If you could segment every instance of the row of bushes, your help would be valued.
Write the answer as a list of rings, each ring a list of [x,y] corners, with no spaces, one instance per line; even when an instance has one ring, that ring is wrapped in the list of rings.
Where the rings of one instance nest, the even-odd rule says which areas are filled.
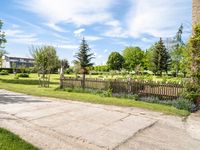
[[[19,73],[17,74],[16,74],[15,78],[28,78],[29,76],[29,74],[27,73]],[[6,70],[2,70],[0,73],[0,75],[9,75],[9,72]]]
[[[9,72],[6,70],[1,70],[0,73],[0,75],[9,75]]]
[[[80,88],[63,88],[65,89],[61,89],[61,90],[69,92],[85,93],[89,93],[102,96],[103,97],[114,97],[130,99],[139,101],[143,101],[151,103],[163,104],[165,105],[172,106],[178,109],[185,110],[192,112],[197,111],[199,108],[199,106],[194,104],[194,102],[183,97],[179,98],[180,99],[168,100],[162,100],[156,97],[146,98],[145,97],[141,98],[136,94],[114,94],[113,95],[112,90],[103,91],[103,90],[84,89]]]

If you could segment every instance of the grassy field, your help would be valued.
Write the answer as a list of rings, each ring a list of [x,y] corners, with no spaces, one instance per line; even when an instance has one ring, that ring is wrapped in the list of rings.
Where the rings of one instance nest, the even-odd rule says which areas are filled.
[[[4,76],[0,76],[0,89],[4,89],[16,92],[19,92],[31,95],[59,98],[69,100],[79,101],[92,103],[99,104],[113,105],[120,106],[137,107],[156,111],[165,113],[166,114],[177,115],[182,116],[186,116],[190,114],[188,111],[183,110],[179,110],[173,107],[164,105],[148,103],[144,102],[127,99],[110,97],[103,97],[99,95],[97,95],[86,93],[77,93],[73,92],[59,91],[55,90],[59,85],[59,76],[57,75],[52,75],[51,77],[51,81],[50,88],[40,88],[38,85],[38,81],[37,76],[36,74],[32,74],[31,73],[30,78],[22,79],[23,78],[18,79],[14,79],[14,75]]]
[[[5,129],[1,128],[0,129],[0,149],[3,150],[38,150],[38,148],[37,148],[23,140],[18,136],[12,133]]]
[[[176,77],[164,76],[162,77],[150,75],[125,75],[126,76],[120,75],[112,75],[114,76],[110,75],[87,75],[87,78],[98,78],[111,79],[126,78],[138,79],[140,80],[155,81],[162,82],[162,81],[174,83],[179,83],[183,81],[183,78],[181,77]],[[75,77],[75,75],[71,74],[73,75],[64,75],[67,77]],[[79,75],[80,77],[82,76],[80,75]]]

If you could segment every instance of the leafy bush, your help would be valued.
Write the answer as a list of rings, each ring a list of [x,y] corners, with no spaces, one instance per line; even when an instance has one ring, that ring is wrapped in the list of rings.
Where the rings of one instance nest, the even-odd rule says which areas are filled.
[[[186,99],[188,99],[194,102],[195,104],[197,99],[200,95],[200,88],[197,84],[193,84],[193,83],[188,82],[183,86],[185,86],[185,90],[183,92],[182,96]]]
[[[135,101],[139,100],[139,95],[135,94],[124,94],[114,93],[113,96],[115,97],[128,99],[137,100]]]
[[[15,78],[16,80],[20,78],[18,76],[14,76],[14,80]]]
[[[140,100],[151,103],[154,103],[167,105],[175,107],[175,108],[189,111],[192,111],[193,107],[195,106],[193,102],[190,100],[183,98],[181,98],[173,100],[161,100],[157,97],[147,97],[149,98],[144,98],[140,99]]]
[[[177,109],[188,110],[186,111],[191,111],[194,104],[189,100],[185,99],[179,99],[177,100],[172,102],[172,106],[176,107]]]
[[[113,96],[112,93],[112,89],[107,89],[109,90],[103,91],[102,92],[100,95],[100,96],[107,97],[112,97]]]
[[[0,73],[0,75],[9,75],[8,71],[6,70],[2,70]]]
[[[16,75],[18,76],[17,77],[25,78],[29,78],[29,74],[25,73],[20,73]]]
[[[65,71],[65,74],[73,74],[73,68],[71,66],[69,69],[68,67]]]

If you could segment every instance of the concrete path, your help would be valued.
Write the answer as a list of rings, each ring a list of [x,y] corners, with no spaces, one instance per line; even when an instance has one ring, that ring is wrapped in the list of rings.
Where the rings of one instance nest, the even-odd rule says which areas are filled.
[[[4,90],[0,90],[0,126],[8,129],[40,148],[46,150],[68,150],[72,149],[79,150],[79,149],[84,150],[91,149],[89,150],[103,149],[138,150],[136,149],[149,150],[153,149],[156,150],[200,150],[200,114],[194,114],[187,118],[183,118],[172,116],[167,116],[160,113],[150,111],[136,108],[119,107],[113,106],[97,105],[93,104],[61,100],[49,98],[42,98],[11,92]]]

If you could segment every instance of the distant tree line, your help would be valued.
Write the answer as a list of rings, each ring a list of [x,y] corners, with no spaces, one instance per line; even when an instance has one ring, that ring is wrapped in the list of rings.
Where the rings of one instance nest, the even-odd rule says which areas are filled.
[[[109,55],[107,63],[108,69],[109,70],[118,70],[125,69],[129,71],[134,71],[138,73],[143,70],[147,70],[151,71],[156,75],[157,75],[161,76],[164,71],[167,75],[170,71],[173,76],[177,76],[180,72],[181,73],[185,76],[187,75],[186,74],[190,72],[190,68],[189,59],[190,57],[188,45],[184,44],[182,40],[183,27],[182,24],[176,35],[173,39],[173,40],[169,49],[166,48],[165,44],[161,38],[147,50],[143,50],[139,47],[132,47],[134,46],[127,47],[123,50],[121,54],[118,52],[113,52]]]

